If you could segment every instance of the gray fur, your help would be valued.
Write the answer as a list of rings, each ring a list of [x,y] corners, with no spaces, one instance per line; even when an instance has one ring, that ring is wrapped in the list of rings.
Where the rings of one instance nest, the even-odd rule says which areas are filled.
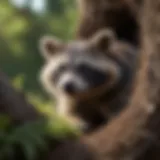
[[[95,37],[90,40],[86,41],[71,42],[63,47],[59,47],[62,49],[55,52],[45,64],[41,72],[41,79],[42,83],[45,88],[52,96],[56,97],[59,113],[64,116],[72,123],[85,129],[87,125],[88,131],[90,131],[100,126],[105,122],[111,117],[116,114],[128,103],[128,99],[132,90],[132,78],[135,72],[136,61],[137,57],[136,50],[131,46],[123,42],[121,42],[112,37],[111,41],[109,41],[109,36],[106,42],[106,49],[103,41],[103,48],[101,48],[101,37],[104,39],[106,35],[104,31],[96,37]]]

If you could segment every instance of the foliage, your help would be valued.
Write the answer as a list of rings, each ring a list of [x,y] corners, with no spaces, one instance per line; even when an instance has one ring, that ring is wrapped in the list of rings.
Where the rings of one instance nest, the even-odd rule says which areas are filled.
[[[46,4],[41,12],[35,12],[32,8],[32,0],[26,0],[26,4],[21,7],[16,6],[11,0],[0,0],[0,26],[1,24],[0,33],[0,67],[11,79],[15,87],[19,90],[23,91],[27,96],[29,101],[35,105],[39,111],[44,113],[46,115],[46,119],[41,121],[29,123],[22,126],[14,126],[7,115],[0,115],[0,159],[4,159],[7,160],[14,156],[17,158],[17,150],[21,151],[23,158],[19,159],[34,160],[37,156],[37,152],[40,150],[45,152],[46,146],[50,139],[62,139],[68,136],[76,136],[80,133],[70,126],[61,118],[56,115],[52,106],[54,105],[49,101],[40,84],[38,79],[40,67],[42,66],[43,62],[38,50],[38,42],[41,36],[48,34],[52,34],[65,40],[70,39],[74,32],[76,16],[76,10],[74,6],[73,0],[45,0]]]
[[[0,22],[1,26],[0,31],[0,66],[4,72],[9,75],[11,79],[15,79],[16,76],[23,75],[24,79],[23,89],[27,92],[33,92],[39,95],[45,95],[42,89],[38,79],[40,67],[42,66],[43,60],[40,55],[38,48],[38,44],[40,37],[47,34],[51,34],[59,37],[65,40],[70,39],[74,31],[75,21],[76,17],[76,13],[75,8],[71,0],[46,0],[48,8],[45,8],[45,11],[39,12],[35,12],[27,7],[23,7],[19,8],[14,5],[9,1],[1,0],[0,3],[0,13],[1,17]],[[31,2],[33,0],[28,0]],[[58,11],[55,9],[57,7]]]
[[[46,143],[47,141],[43,138],[45,137],[47,132],[45,132],[46,130],[46,124],[44,124],[41,122],[35,122],[33,123],[25,124],[25,125],[17,127],[16,128],[11,125],[7,126],[5,129],[0,132],[1,133],[0,136],[0,159],[9,159],[12,157],[16,157],[17,149],[17,148],[21,149],[25,156],[24,156],[26,160],[30,160],[36,158],[36,151],[38,147],[40,150],[48,148],[47,147]]]
[[[14,157],[15,159],[19,159],[19,158],[27,160],[36,160],[38,157],[40,152],[43,157],[47,152],[48,145],[51,139],[54,142],[59,141],[67,137],[67,136],[71,136],[72,138],[76,138],[79,134],[78,132],[71,127],[66,124],[65,121],[62,124],[62,120],[55,117],[52,119],[46,118],[42,120],[37,121],[30,123],[32,122],[19,126],[13,126],[10,122],[8,117],[1,114],[0,118],[1,122],[0,127],[0,159],[3,160],[9,160]]]

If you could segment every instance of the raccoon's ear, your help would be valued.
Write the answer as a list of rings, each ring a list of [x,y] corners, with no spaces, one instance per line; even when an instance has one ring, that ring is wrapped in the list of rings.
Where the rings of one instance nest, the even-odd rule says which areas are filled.
[[[101,30],[96,33],[95,34],[91,39],[91,45],[101,51],[107,51],[108,48],[113,41],[115,41],[116,37],[115,33],[110,29],[103,29]]]
[[[63,47],[63,43],[59,40],[57,38],[49,36],[45,36],[41,38],[39,42],[39,48],[41,53],[46,60],[47,60],[51,57]]]

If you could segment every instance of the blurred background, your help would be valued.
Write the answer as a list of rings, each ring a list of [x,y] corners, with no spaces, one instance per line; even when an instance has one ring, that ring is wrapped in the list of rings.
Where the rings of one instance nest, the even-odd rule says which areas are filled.
[[[38,46],[39,39],[44,35],[54,35],[64,40],[71,39],[75,30],[77,11],[73,0],[0,0],[0,68],[10,79],[13,85],[20,91],[24,92],[29,101],[40,111],[44,112],[49,118],[47,122],[35,122],[20,126],[14,126],[7,115],[0,114],[0,159],[3,160],[20,159],[35,160],[37,156],[41,156],[39,153],[46,150],[48,142],[50,143],[50,138],[46,140],[46,137],[51,137],[51,139],[57,139],[64,137],[73,130],[65,123],[65,121],[58,117],[54,111],[53,106],[46,93],[42,88],[38,78],[40,69],[43,64],[43,59],[39,53]],[[18,150],[18,159],[17,156],[17,149]],[[20,153],[22,158],[19,158]],[[41,150],[41,152],[37,151]]]
[[[41,36],[48,34],[54,35],[66,40],[71,38],[74,32],[77,12],[76,11],[75,5],[73,0],[0,0],[0,63],[0,67],[9,77],[13,83],[14,86],[20,90],[24,91],[27,96],[32,103],[36,103],[36,106],[43,106],[49,102],[45,92],[43,90],[38,79],[39,71],[43,63],[43,59],[40,55],[38,49],[38,42]]]

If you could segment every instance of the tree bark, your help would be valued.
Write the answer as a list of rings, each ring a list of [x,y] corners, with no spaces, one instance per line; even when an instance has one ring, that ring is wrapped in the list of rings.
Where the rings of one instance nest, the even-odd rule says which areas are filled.
[[[139,28],[138,24],[140,11],[140,4],[136,2],[138,0],[111,0],[113,1],[107,0],[76,0],[78,3],[79,16],[78,17],[76,33],[76,39],[87,39],[101,29],[105,28],[107,27],[112,29],[116,32],[117,36],[119,39],[127,41],[135,45],[139,44]]]

